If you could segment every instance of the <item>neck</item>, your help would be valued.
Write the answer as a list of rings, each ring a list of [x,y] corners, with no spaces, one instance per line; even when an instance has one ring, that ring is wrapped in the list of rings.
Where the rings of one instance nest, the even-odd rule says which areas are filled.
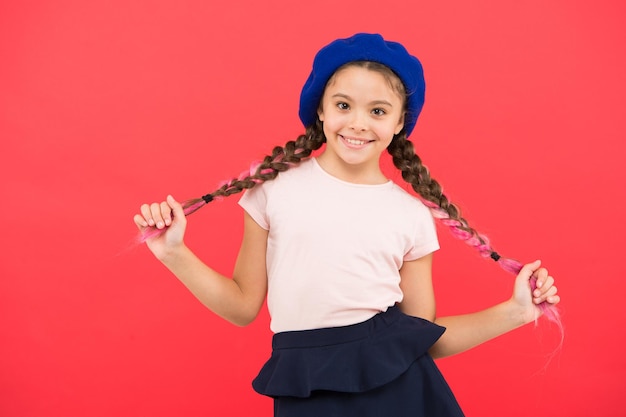
[[[373,161],[373,163],[353,164],[349,164],[337,158],[333,158],[329,153],[324,152],[315,158],[323,170],[334,177],[343,181],[356,184],[375,185],[383,184],[389,181],[383,173],[380,167],[379,161]]]

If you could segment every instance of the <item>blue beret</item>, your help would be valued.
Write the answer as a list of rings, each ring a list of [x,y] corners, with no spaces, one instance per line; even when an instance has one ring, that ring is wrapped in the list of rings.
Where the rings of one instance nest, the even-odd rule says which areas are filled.
[[[358,33],[349,38],[336,40],[321,49],[314,58],[312,70],[301,92],[299,115],[301,120],[305,127],[313,125],[317,118],[317,110],[327,83],[336,70],[346,63],[357,61],[373,61],[389,67],[400,79],[403,83],[407,92],[407,112],[405,120],[405,126],[407,137],[412,132],[424,103],[425,85],[422,66],[417,58],[409,54],[405,47],[396,42],[385,41],[381,35],[374,34]]]

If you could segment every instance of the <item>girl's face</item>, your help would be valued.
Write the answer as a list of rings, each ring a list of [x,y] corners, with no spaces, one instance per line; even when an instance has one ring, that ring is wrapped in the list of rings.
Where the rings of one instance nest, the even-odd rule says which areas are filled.
[[[377,183],[386,181],[380,169],[379,162],[380,156],[390,143],[394,136],[402,130],[404,122],[404,98],[393,88],[388,79],[380,72],[357,66],[347,66],[334,74],[326,87],[318,112],[319,119],[323,122],[323,128],[327,140],[326,149],[317,159],[325,170],[338,178],[353,182],[370,183]]]

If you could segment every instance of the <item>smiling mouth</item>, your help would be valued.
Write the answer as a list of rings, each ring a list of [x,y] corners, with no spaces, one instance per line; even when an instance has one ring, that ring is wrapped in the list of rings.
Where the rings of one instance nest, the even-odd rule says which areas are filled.
[[[353,146],[357,146],[357,147],[365,145],[371,142],[374,142],[371,140],[367,140],[351,138],[343,136],[340,137],[348,144]]]

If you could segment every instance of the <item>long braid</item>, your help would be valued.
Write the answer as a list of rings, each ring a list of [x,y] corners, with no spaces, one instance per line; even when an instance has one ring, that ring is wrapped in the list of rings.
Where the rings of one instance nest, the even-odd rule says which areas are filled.
[[[454,237],[463,241],[475,249],[483,258],[490,258],[497,262],[503,269],[515,275],[519,273],[523,265],[519,261],[501,256],[493,249],[488,238],[471,227],[466,219],[461,216],[461,211],[457,205],[451,202],[443,192],[443,188],[436,180],[432,178],[428,169],[422,162],[421,158],[415,153],[413,143],[407,139],[405,134],[402,132],[392,140],[387,149],[392,158],[394,166],[401,171],[402,177],[422,199],[433,215],[441,223],[448,226]],[[548,319],[557,324],[563,333],[562,325],[557,309],[544,301],[539,307]],[[531,279],[530,283],[532,292],[536,287],[536,279]]]
[[[319,149],[325,141],[321,121],[310,127],[295,140],[288,141],[284,146],[276,146],[269,155],[265,156],[261,162],[253,163],[250,169],[244,172],[237,177],[224,182],[218,189],[199,198],[187,200],[182,203],[184,215],[188,216],[212,201],[233,195],[252,188],[258,184],[275,179],[279,174],[298,164],[304,159],[309,158],[314,150]],[[158,236],[164,233],[166,229],[158,229],[154,227],[149,227],[143,231],[139,237],[139,241],[143,242],[149,238]]]
[[[437,219],[450,228],[454,236],[472,246],[476,248],[481,256],[488,257],[493,253],[486,236],[482,235],[470,226],[467,220],[461,216],[461,211],[457,205],[451,202],[443,192],[441,185],[431,177],[428,168],[422,163],[421,159],[415,152],[412,142],[403,135],[396,137],[388,147],[388,151],[392,156],[393,163],[401,172],[403,178],[423,200]]]

